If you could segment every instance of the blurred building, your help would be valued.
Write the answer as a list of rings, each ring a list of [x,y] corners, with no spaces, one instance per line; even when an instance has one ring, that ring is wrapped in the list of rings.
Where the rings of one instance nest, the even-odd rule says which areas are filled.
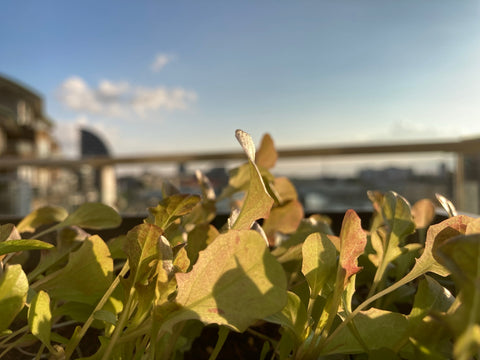
[[[46,158],[51,157],[59,153],[59,147],[51,135],[53,124],[44,113],[42,98],[32,90],[21,84],[0,75],[0,156],[14,158]],[[54,170],[22,166],[12,170],[0,170],[0,214],[22,215],[30,211],[33,199],[46,196],[52,182],[57,174]]]
[[[85,201],[100,201],[111,206],[115,206],[117,201],[117,181],[114,166],[104,166],[100,169],[95,169],[88,165],[84,165],[80,170],[79,178],[80,180],[80,190],[85,196]],[[110,151],[104,141],[91,129],[83,128],[80,131],[80,152],[82,158],[97,157],[111,157]]]

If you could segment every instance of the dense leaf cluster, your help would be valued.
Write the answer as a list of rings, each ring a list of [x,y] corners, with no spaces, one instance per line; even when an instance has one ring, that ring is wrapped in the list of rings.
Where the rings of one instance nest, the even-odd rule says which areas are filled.
[[[326,359],[330,358],[381,359],[470,359],[480,352],[480,219],[456,214],[452,204],[440,197],[451,217],[441,223],[430,225],[436,212],[431,201],[423,199],[411,207],[404,198],[393,192],[368,192],[374,209],[369,230],[364,230],[354,210],[346,211],[340,234],[334,236],[327,217],[316,215],[305,218],[296,191],[287,178],[275,178],[270,172],[278,158],[271,138],[266,134],[257,152],[248,134],[237,130],[237,137],[249,161],[232,171],[228,187],[217,197],[202,174],[197,173],[202,195],[187,195],[170,191],[142,223],[125,234],[110,240],[85,232],[118,226],[122,220],[114,210],[102,204],[86,203],[69,215],[64,209],[50,206],[36,210],[16,225],[8,224],[0,226],[0,357],[12,357],[63,359],[181,359],[205,325],[217,324],[219,337],[210,359],[217,357],[230,331],[250,332],[265,341],[259,359]],[[217,230],[212,224],[216,202],[231,198],[232,212],[226,224]],[[278,325],[278,334],[262,334],[251,327],[266,322]],[[82,340],[93,337],[97,339],[87,351]]]

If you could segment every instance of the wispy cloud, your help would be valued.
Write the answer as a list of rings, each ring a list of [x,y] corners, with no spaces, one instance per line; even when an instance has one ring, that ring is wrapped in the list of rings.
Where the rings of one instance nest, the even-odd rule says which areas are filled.
[[[161,86],[156,87],[134,86],[125,81],[119,82],[104,79],[100,81],[96,87],[91,87],[83,78],[76,76],[68,77],[58,88],[58,98],[66,107],[79,113],[100,115],[110,117],[126,117],[134,115],[145,116],[150,112],[164,110],[183,110],[197,100],[197,94],[193,91],[179,87],[175,88],[168,88]]]
[[[151,70],[154,72],[158,72],[164,68],[167,64],[174,60],[174,56],[170,54],[160,53],[156,55],[155,59],[151,65]]]

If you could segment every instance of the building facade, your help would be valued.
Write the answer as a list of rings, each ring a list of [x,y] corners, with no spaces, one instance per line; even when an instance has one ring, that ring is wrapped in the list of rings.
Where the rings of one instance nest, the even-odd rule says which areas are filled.
[[[0,75],[0,158],[49,158],[59,154],[59,147],[51,134],[53,124],[44,112],[42,98],[35,92],[24,85]],[[50,191],[50,186],[56,175],[56,171],[49,169],[35,168],[25,166],[12,170],[0,170],[0,215],[24,215],[30,211],[31,207],[39,204],[33,204],[35,199],[40,199]]]

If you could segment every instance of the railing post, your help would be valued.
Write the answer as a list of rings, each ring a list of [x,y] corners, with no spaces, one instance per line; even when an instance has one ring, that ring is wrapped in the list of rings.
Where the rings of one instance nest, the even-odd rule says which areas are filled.
[[[454,188],[455,188],[454,194],[455,198],[455,206],[460,210],[465,210],[465,158],[463,153],[457,153],[457,160],[456,169],[455,184]]]
[[[117,199],[117,188],[115,171],[114,166],[109,165],[105,165],[99,169],[100,175],[100,201],[105,204],[114,207],[116,203]]]

